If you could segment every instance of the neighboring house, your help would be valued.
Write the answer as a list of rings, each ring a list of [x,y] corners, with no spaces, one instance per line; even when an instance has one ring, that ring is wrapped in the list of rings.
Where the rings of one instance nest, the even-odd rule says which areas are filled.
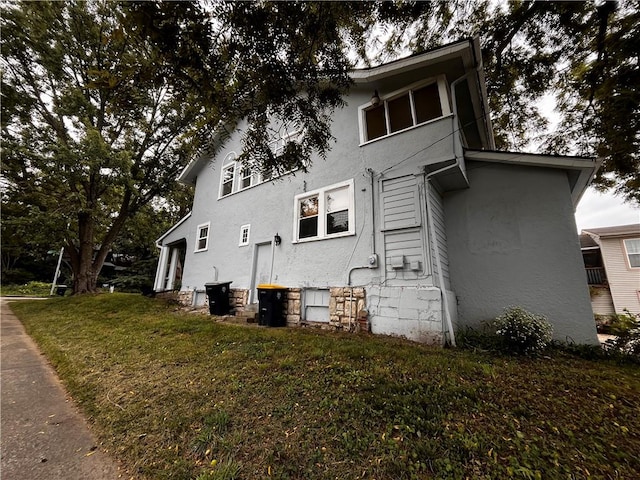
[[[350,329],[368,320],[372,333],[399,335],[423,342],[444,343],[461,325],[475,326],[500,314],[506,306],[517,305],[547,316],[553,324],[556,338],[591,344],[597,341],[573,214],[599,163],[591,158],[495,151],[478,40],[466,40],[376,67],[352,71],[354,85],[345,100],[346,106],[334,113],[332,128],[336,141],[325,160],[317,159],[307,173],[296,171],[276,179],[265,179],[234,161],[241,150],[242,124],[213,158],[200,158],[187,165],[178,181],[195,186],[193,211],[158,240],[161,252],[155,284],[156,291],[172,290],[181,250],[185,251],[180,296],[196,305],[205,303],[204,284],[216,280],[233,282],[234,306],[240,309],[257,302],[256,287],[265,282],[288,287],[287,324],[315,323]]]
[[[598,228],[592,228],[583,230],[580,236],[581,246],[588,282],[591,288],[591,296],[593,312],[598,315],[604,315],[623,314],[625,309],[634,314],[640,314],[640,224]]]

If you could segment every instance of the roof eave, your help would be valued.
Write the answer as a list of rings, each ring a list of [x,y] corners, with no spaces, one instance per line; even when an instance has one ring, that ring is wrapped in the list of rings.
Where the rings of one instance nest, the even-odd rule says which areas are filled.
[[[527,166],[562,169],[566,171],[579,172],[577,177],[570,186],[572,202],[575,209],[602,163],[602,159],[594,157],[560,156],[558,155],[545,155],[528,153],[479,150],[466,150],[464,154],[466,159],[471,160]]]

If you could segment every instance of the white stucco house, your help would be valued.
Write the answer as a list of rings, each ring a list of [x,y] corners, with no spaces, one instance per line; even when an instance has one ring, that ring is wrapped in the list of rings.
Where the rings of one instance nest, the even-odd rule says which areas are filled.
[[[336,141],[325,160],[317,159],[307,173],[293,172],[276,179],[265,179],[234,161],[241,150],[242,125],[219,149],[214,158],[199,158],[188,165],[177,180],[196,189],[192,212],[157,240],[161,251],[155,282],[155,291],[173,290],[176,285],[176,270],[182,270],[180,289],[185,302],[205,303],[204,284],[213,281],[231,281],[236,309],[248,308],[257,301],[256,286],[266,282],[289,288],[286,316],[289,325],[312,323],[351,329],[366,322],[373,333],[397,335],[435,344],[455,340],[455,329],[493,318],[509,305],[518,305],[551,319],[557,339],[596,344],[597,340],[573,212],[599,164],[595,158],[540,155],[495,150],[478,40],[466,40],[372,68],[352,71],[354,85],[345,100],[347,106],[335,112],[331,129]]]

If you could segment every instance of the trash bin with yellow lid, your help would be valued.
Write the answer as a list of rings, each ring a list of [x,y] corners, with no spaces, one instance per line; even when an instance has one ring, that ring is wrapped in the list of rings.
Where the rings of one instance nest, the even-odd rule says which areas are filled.
[[[287,288],[279,285],[271,284],[260,284],[257,286],[259,305],[259,316],[258,321],[259,325],[271,327],[281,327],[286,326],[286,318],[284,314],[284,306],[286,299]]]

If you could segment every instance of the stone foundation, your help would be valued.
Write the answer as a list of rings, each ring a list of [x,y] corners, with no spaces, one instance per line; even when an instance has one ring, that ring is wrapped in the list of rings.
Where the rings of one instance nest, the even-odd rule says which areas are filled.
[[[248,303],[249,294],[249,290],[245,289],[235,289],[231,288],[230,291],[230,306],[233,310],[238,311],[243,311]]]
[[[368,331],[368,313],[366,309],[366,299],[364,287],[335,287],[330,289],[329,311],[330,325],[351,331]]]
[[[193,290],[189,290],[185,291],[181,291],[177,292],[176,297],[177,295],[177,301],[181,304],[185,306],[192,306],[193,302],[194,292]]]
[[[283,306],[283,313],[285,316],[287,326],[300,326],[301,322],[301,312],[302,308],[301,301],[301,288],[289,288],[287,292],[286,299]]]
[[[366,293],[363,287],[334,287],[330,289],[329,312],[329,323],[315,322],[310,322],[318,327],[361,332],[369,332],[370,328],[366,306]],[[283,304],[283,313],[287,326],[295,327],[302,325],[303,293],[301,288],[288,288]],[[231,289],[229,298],[231,310],[238,316],[248,311],[249,289]],[[171,293],[181,304],[188,307],[193,305],[194,295],[194,289]],[[207,308],[206,296],[204,304],[195,307]]]

